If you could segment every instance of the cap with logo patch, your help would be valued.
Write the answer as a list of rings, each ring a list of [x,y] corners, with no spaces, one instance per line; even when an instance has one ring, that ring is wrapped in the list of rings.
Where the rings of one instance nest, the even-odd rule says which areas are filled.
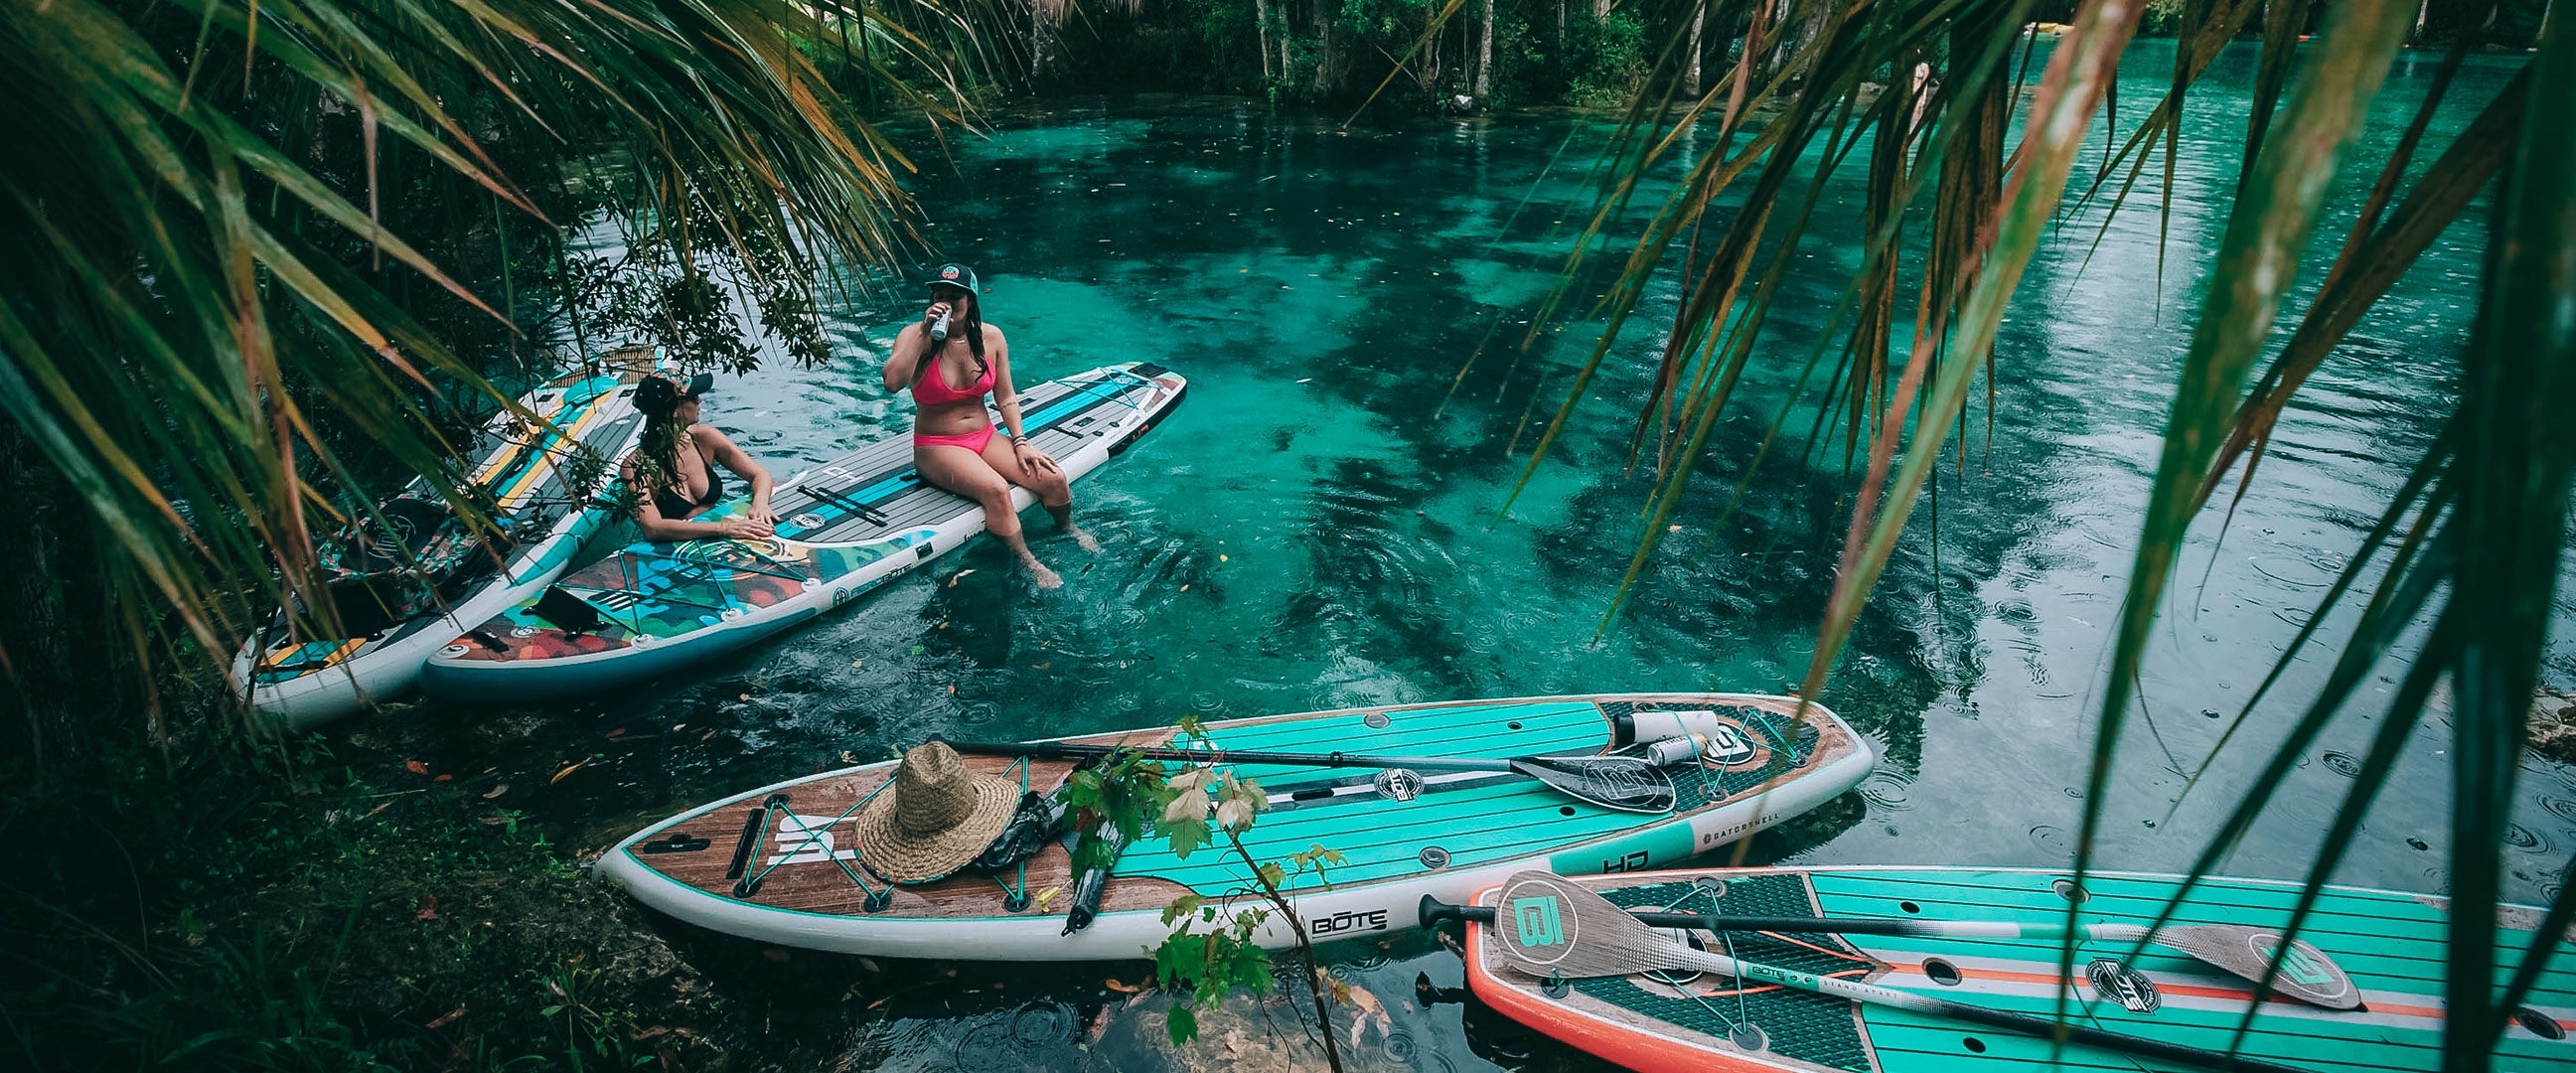
[[[970,267],[961,263],[950,262],[937,266],[927,284],[928,287],[951,286],[965,290],[971,294],[981,294],[976,274]]]

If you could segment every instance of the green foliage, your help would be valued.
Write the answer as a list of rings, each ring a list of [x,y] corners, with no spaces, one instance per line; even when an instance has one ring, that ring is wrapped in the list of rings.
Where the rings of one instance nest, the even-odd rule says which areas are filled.
[[[1165,906],[1160,919],[1174,930],[1148,953],[1156,965],[1156,985],[1176,998],[1166,1021],[1171,1040],[1177,1046],[1196,1038],[1198,1010],[1217,1002],[1238,986],[1266,996],[1275,982],[1270,955],[1256,938],[1274,915],[1283,917],[1304,946],[1304,932],[1283,889],[1291,876],[1311,872],[1321,877],[1325,868],[1343,862],[1341,853],[1316,845],[1282,863],[1254,859],[1241,839],[1269,804],[1261,784],[1203,765],[1182,764],[1177,770],[1124,753],[1071,774],[1058,793],[1086,834],[1076,847],[1076,871],[1106,864],[1103,845],[1088,833],[1105,820],[1131,842],[1148,831],[1168,840],[1176,856],[1183,857],[1218,842],[1247,870],[1249,887],[1218,898],[1186,893]],[[1175,740],[1207,743],[1203,729],[1194,716],[1185,717]]]
[[[1075,770],[1057,792],[1057,799],[1076,820],[1082,833],[1073,855],[1076,871],[1108,866],[1112,862],[1108,843],[1096,837],[1094,830],[1104,820],[1116,827],[1122,843],[1132,844],[1142,838],[1151,819],[1162,815],[1177,793],[1167,782],[1167,769],[1160,763],[1124,754],[1098,764]]]
[[[1111,86],[1142,90],[1209,89],[1257,94],[1276,104],[1349,105],[1365,100],[1394,73],[1397,86],[1410,88],[1393,107],[1445,111],[1452,95],[1473,92],[1484,30],[1482,5],[1467,3],[1452,11],[1447,0],[1271,0],[1269,25],[1262,26],[1248,0],[1148,0],[1129,9],[1114,6],[1066,27],[1068,80],[1094,91]],[[1622,106],[1643,82],[1665,31],[1691,15],[1687,5],[1622,5],[1602,21],[1580,0],[1569,5],[1495,3],[1492,56],[1483,109],[1511,103],[1569,103],[1607,107]],[[1723,64],[1726,38],[1713,30],[1707,38],[1710,64]]]
[[[1569,23],[1566,63],[1575,74],[1565,96],[1567,103],[1585,107],[1618,108],[1628,105],[1646,80],[1648,38],[1644,20],[1630,9],[1619,9],[1602,21],[1578,20]]]
[[[1155,963],[1156,986],[1176,997],[1166,1025],[1174,1045],[1189,1043],[1196,1031],[1195,1010],[1218,1002],[1236,987],[1248,988],[1257,996],[1269,994],[1274,978],[1268,952],[1251,939],[1273,912],[1264,906],[1247,906],[1222,915],[1215,907],[1201,905],[1194,914],[1183,914],[1183,924],[1150,953]],[[1199,916],[1200,922],[1219,925],[1207,931],[1193,931],[1189,926],[1189,916]]]
[[[2160,37],[2176,36],[2184,28],[2183,21],[2192,4],[2192,0],[2147,0],[2146,10],[2140,21],[2139,36]]]
[[[18,832],[13,872],[0,888],[0,1009],[12,1057],[40,1069],[115,1068],[354,1071],[471,1066],[527,1070],[627,1068],[660,1053],[635,1029],[639,1018],[683,1015],[656,1002],[669,967],[642,962],[630,952],[655,942],[626,905],[487,799],[481,776],[436,783],[386,758],[359,758],[394,787],[372,780],[316,744],[297,742],[294,779],[275,769],[205,764],[159,774],[144,756],[109,765],[80,762],[89,793],[0,796],[0,820]],[[0,764],[12,787],[25,787],[22,758]]]

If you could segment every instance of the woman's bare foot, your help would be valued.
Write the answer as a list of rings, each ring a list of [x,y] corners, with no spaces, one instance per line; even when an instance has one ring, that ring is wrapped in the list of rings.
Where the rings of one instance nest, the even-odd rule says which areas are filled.
[[[1101,552],[1101,545],[1088,531],[1075,527],[1068,526],[1067,531],[1084,551],[1095,554]]]
[[[1023,556],[1023,564],[1030,572],[1038,589],[1049,590],[1061,587],[1063,583],[1062,578],[1056,572],[1045,566],[1032,556]]]

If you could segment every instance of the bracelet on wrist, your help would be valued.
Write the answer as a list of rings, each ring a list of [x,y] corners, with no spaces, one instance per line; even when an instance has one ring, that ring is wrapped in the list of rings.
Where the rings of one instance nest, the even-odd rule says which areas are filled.
[[[1029,442],[1027,436],[1023,434],[1013,434],[1008,437],[1011,442],[1015,445],[1025,445]]]

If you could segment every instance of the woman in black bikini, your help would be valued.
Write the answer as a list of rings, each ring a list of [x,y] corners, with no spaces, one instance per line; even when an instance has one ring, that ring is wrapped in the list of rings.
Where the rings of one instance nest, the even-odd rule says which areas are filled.
[[[768,504],[773,481],[769,473],[713,425],[699,422],[700,398],[711,386],[712,376],[701,372],[684,385],[666,377],[647,377],[638,388],[637,408],[648,416],[640,447],[623,465],[620,476],[639,493],[635,516],[645,540],[670,541],[704,538],[762,539],[771,536],[776,519]],[[722,501],[726,489],[715,467],[719,463],[749,482],[752,492],[749,509],[740,517],[706,522],[688,520]]]

